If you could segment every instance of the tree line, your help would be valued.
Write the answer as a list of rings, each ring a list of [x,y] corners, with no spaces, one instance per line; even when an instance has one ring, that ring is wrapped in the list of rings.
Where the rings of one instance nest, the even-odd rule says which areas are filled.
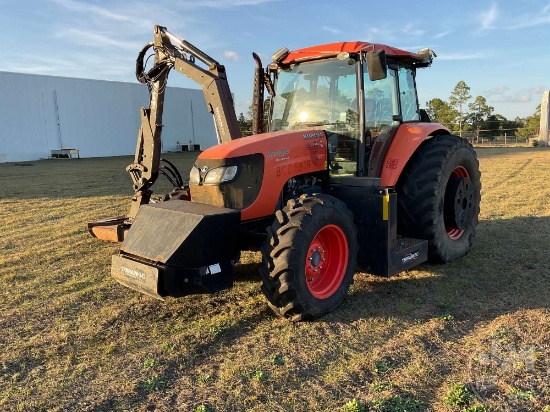
[[[540,122],[540,104],[534,114],[525,118],[516,117],[513,121],[499,114],[494,113],[494,107],[488,105],[485,97],[477,96],[473,101],[469,86],[462,80],[456,84],[447,102],[437,97],[426,103],[426,111],[431,120],[447,127],[454,133],[461,135],[465,134],[473,139],[487,138],[491,140],[499,136],[515,136],[519,138],[531,138],[538,134]]]

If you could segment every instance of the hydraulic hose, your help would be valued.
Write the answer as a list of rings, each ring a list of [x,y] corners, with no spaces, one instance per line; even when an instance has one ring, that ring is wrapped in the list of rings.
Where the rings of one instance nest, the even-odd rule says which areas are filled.
[[[150,48],[153,47],[154,43],[150,42],[150,43],[146,44],[140,52],[136,60],[136,77],[139,82],[144,84],[147,83],[148,76],[147,75],[144,70],[145,69],[145,65],[144,58],[145,60],[145,55]]]

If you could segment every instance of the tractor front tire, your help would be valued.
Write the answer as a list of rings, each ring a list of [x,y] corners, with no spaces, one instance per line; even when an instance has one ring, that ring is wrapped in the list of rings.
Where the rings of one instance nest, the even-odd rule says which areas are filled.
[[[357,230],[353,221],[353,216],[344,203],[334,197],[320,194],[311,196],[303,194],[300,198],[290,200],[284,208],[276,212],[276,218],[271,226],[267,228],[267,237],[261,249],[262,255],[262,264],[260,271],[263,283],[262,290],[275,313],[292,321],[311,320],[333,311],[344,299],[353,280],[357,259]]]
[[[480,207],[481,188],[479,165],[474,149],[465,139],[451,135],[439,135],[424,141],[407,165],[397,185],[398,211],[397,209],[398,230],[401,235],[429,240],[429,260],[433,262],[449,262],[465,255],[471,247],[474,240]]]

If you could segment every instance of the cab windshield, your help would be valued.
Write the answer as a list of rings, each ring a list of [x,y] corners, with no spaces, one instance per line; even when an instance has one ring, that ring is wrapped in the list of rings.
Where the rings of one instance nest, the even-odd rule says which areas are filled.
[[[355,61],[331,59],[311,62],[294,64],[289,69],[282,69],[278,72],[270,127],[270,131],[287,130],[299,130],[317,128],[328,130],[345,130],[357,129],[359,120],[357,101],[357,78]]]

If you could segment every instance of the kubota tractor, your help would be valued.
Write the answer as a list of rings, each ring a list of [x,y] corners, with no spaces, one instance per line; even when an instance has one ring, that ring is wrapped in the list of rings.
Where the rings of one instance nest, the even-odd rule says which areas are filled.
[[[154,42],[147,45],[138,56],[136,69],[138,80],[149,85],[151,96],[150,107],[142,110],[142,121],[134,163],[127,168],[134,182],[135,193],[128,216],[88,224],[90,232],[98,238],[122,242],[120,252],[112,258],[112,274],[120,283],[157,298],[218,291],[233,286],[232,268],[241,250],[260,249],[263,256],[260,271],[267,303],[276,313],[293,321],[313,319],[334,309],[345,297],[357,270],[387,276],[401,272],[428,260],[447,263],[468,253],[474,239],[480,204],[480,174],[475,152],[465,140],[451,134],[445,126],[430,122],[424,111],[419,109],[415,79],[416,70],[431,65],[434,55],[431,49],[413,53],[379,44],[360,42],[335,43],[291,51],[280,49],[266,69],[256,54],[253,136],[241,138],[224,67],[192,45],[156,25]],[[202,85],[208,108],[213,115],[220,144],[201,152],[191,170],[187,186],[172,163],[161,166],[160,147],[163,102],[168,73],[172,68]],[[155,199],[150,188],[160,173],[168,176],[176,187],[172,193]],[[152,69],[144,71],[144,57],[151,47],[156,57]],[[264,88],[270,93],[264,105]]]

